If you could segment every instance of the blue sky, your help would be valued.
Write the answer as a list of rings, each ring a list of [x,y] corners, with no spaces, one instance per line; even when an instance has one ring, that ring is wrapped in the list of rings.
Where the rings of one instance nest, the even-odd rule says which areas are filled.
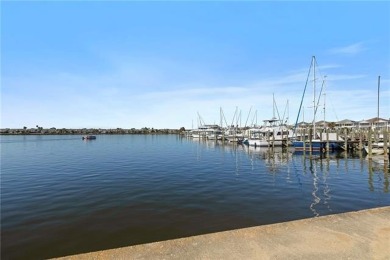
[[[253,123],[256,110],[258,123],[273,116],[273,95],[280,117],[293,123],[296,119],[312,56],[316,56],[318,65],[317,80],[317,95],[320,90],[322,78],[326,76],[325,89],[316,118],[322,121],[325,102],[325,120],[336,121],[345,119],[360,120],[376,117],[378,78],[380,74],[380,117],[390,119],[390,2],[306,2],[263,1],[233,2],[215,1],[173,2],[87,1],[23,2],[1,1],[1,128],[43,127],[72,128],[88,127],[101,128],[136,128],[147,127],[162,128],[197,127],[198,113],[207,124],[220,123],[220,108],[222,108],[227,122],[231,124],[236,109],[241,112],[241,125]],[[312,121],[313,90],[311,82],[303,101],[305,121]]]

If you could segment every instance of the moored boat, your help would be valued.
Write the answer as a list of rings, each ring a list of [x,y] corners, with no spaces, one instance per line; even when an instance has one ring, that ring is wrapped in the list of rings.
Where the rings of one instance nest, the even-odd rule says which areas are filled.
[[[92,140],[96,139],[96,136],[92,135],[86,135],[82,137],[82,140]]]
[[[380,155],[384,154],[385,151],[384,146],[384,142],[374,142],[376,143],[372,143],[371,148],[371,154]],[[365,144],[364,149],[367,152],[365,153],[369,153],[369,146]],[[386,146],[389,147],[389,144]]]
[[[312,141],[307,140],[303,141],[293,141],[292,143],[295,150],[295,151],[300,152],[308,151],[315,152],[322,152],[325,148],[326,143],[317,139],[313,139]]]
[[[270,120],[264,120],[264,125],[259,128],[249,129],[249,137],[245,142],[250,146],[262,147],[275,146],[282,146],[289,142],[289,138],[292,134],[287,127],[281,124],[277,124],[278,120],[277,121],[275,117]]]
[[[316,126],[316,114],[319,103],[318,104],[319,98],[316,101],[316,66],[317,64],[315,56],[312,56],[312,59],[309,70],[301,101],[301,105],[300,105],[294,129],[294,134],[296,139],[296,131],[301,110],[308,82],[311,75],[313,76],[313,94],[314,92],[313,99],[313,120],[309,127],[309,136],[305,136],[301,137],[302,140],[296,140],[292,142],[294,147],[295,151],[299,152],[304,151],[315,152],[321,152],[325,150],[325,144],[323,140],[317,135]],[[321,90],[322,93],[322,87]]]

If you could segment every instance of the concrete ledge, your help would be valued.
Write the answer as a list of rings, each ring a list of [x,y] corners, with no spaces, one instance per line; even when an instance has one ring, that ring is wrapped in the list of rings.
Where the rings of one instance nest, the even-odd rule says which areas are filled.
[[[63,259],[225,259],[351,259],[385,259],[390,260],[390,207],[385,207],[327,216],[275,224],[241,229],[190,237],[114,249],[101,251],[60,258]]]

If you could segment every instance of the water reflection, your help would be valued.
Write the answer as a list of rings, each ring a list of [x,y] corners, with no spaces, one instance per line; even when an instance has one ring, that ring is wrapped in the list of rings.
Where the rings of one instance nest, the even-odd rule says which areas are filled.
[[[335,206],[339,207],[337,200],[344,200],[344,198],[339,198],[335,199],[335,190],[345,189],[344,192],[354,194],[365,189],[371,192],[377,192],[380,185],[383,193],[389,193],[389,175],[387,166],[367,159],[362,152],[350,153],[345,152],[309,155],[304,153],[299,154],[295,153],[293,149],[277,147],[273,148],[259,147],[255,147],[215,141],[197,140],[196,142],[206,150],[215,150],[225,153],[230,154],[234,167],[234,173],[237,175],[249,173],[254,174],[269,173],[269,180],[275,186],[286,190],[299,188],[303,196],[303,201],[314,217],[328,214],[333,211]],[[364,179],[367,181],[364,189]]]
[[[289,149],[282,148],[282,147],[269,148],[260,147],[244,146],[244,150],[248,155],[251,161],[253,167],[256,161],[257,160],[261,160],[265,162],[265,165],[271,173],[275,173],[281,168],[287,168],[287,172],[290,172],[289,163],[292,153]]]
[[[373,175],[372,160],[369,160],[368,163],[368,167],[369,175],[368,182],[370,191],[374,191],[373,179]]]
[[[327,181],[327,177],[329,173],[329,163],[327,163],[326,171],[324,172],[323,173],[324,192],[324,203],[329,211],[333,211],[332,210],[329,203],[331,199],[330,191],[331,191]]]
[[[65,141],[48,141],[51,137],[42,135],[42,142],[24,142],[22,137],[4,137],[1,155],[2,259],[45,259],[58,256],[151,242],[260,225],[276,223],[311,217],[390,205],[389,182],[389,173],[384,164],[374,160],[368,161],[364,155],[330,153],[325,156],[310,156],[293,154],[291,149],[273,149],[248,147],[243,145],[202,140],[180,139],[173,135],[138,136],[134,135],[105,135],[93,142],[83,143],[80,139],[67,141],[75,136],[65,137]]]
[[[312,194],[312,199],[311,203],[309,207],[312,212],[314,217],[317,217],[321,215],[318,211],[322,211],[322,216],[324,211],[330,212],[332,211],[331,204],[331,192],[330,186],[328,182],[329,171],[330,167],[330,159],[328,158],[324,160],[309,160],[304,157],[305,162],[309,163],[308,169],[311,174],[312,180],[312,189],[311,196]]]
[[[319,189],[318,186],[318,182],[317,171],[315,165],[313,167],[313,160],[310,160],[310,167],[309,167],[311,174],[312,172],[313,180],[313,189],[312,193],[313,199],[312,203],[310,205],[310,210],[312,211],[314,216],[317,217],[319,216],[319,213],[316,211],[315,206],[320,203],[321,200],[319,196],[317,196],[317,193]]]

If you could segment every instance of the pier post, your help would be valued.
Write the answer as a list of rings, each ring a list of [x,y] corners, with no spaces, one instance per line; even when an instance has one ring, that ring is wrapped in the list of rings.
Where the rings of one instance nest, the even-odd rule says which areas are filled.
[[[368,138],[367,136],[368,142],[368,159],[371,160],[372,158],[372,130],[373,129],[369,128],[368,133]]]
[[[301,139],[303,142],[303,150],[304,154],[306,151],[306,128],[304,128],[303,131],[303,137],[301,133]]]
[[[309,154],[310,158],[312,158],[312,154],[313,150],[312,143],[313,135],[312,137],[313,131],[313,130],[311,127],[309,130]]]
[[[288,147],[288,141],[289,131],[287,127],[287,134],[288,135],[284,136],[284,130],[282,127],[282,147]]]
[[[385,129],[383,129],[383,137],[384,147],[383,145],[384,153],[384,159],[386,165],[389,161],[388,146],[388,131]]]
[[[272,149],[274,149],[275,143],[275,130],[273,130],[272,141]]]
[[[347,128],[344,128],[344,145],[346,153],[347,154],[349,149],[348,148],[348,139]]]
[[[322,135],[324,131],[324,129],[321,129],[319,134],[320,136],[320,157],[322,160],[325,149],[325,142],[323,142],[323,138]]]
[[[372,135],[373,135],[373,143],[377,143],[377,128],[374,128]]]
[[[329,128],[327,128],[326,131],[326,145],[327,157],[329,157]]]
[[[267,138],[268,150],[270,147],[270,132],[268,129],[267,134]]]
[[[363,162],[362,163],[363,153],[364,148],[363,146],[364,132],[360,127],[358,130],[359,141],[358,148],[358,154],[361,162],[361,166],[362,166]]]

